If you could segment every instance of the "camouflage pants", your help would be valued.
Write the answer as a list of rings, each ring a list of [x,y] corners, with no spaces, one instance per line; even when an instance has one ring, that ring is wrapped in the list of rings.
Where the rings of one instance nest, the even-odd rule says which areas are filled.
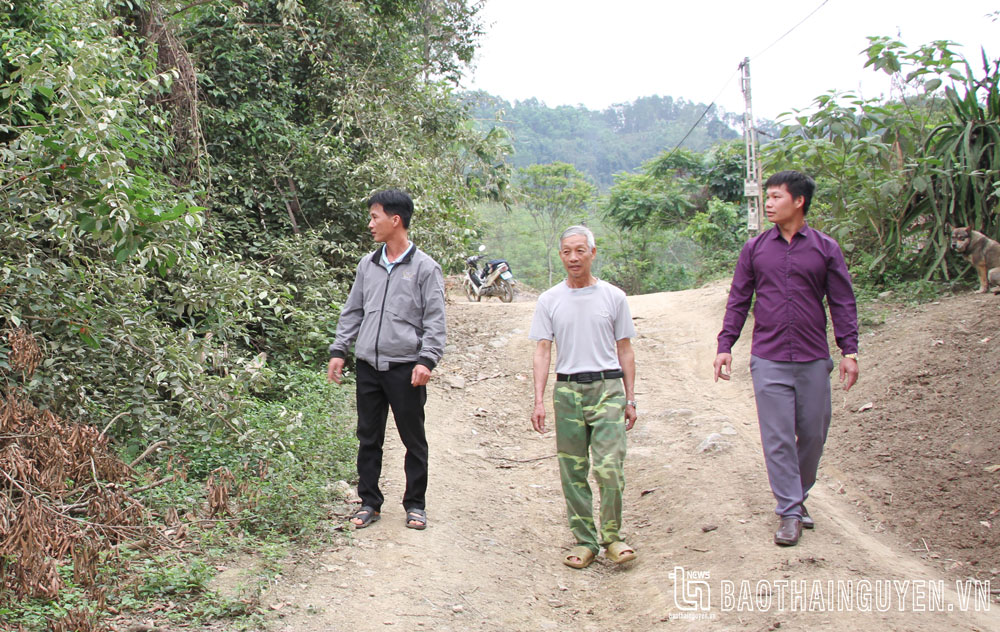
[[[626,451],[626,431],[624,418],[625,394],[621,380],[606,380],[584,384],[573,382],[557,382],[554,392],[554,409],[556,420],[557,446],[562,486],[566,501],[570,529],[579,544],[586,546],[597,554],[601,547],[622,539],[619,533],[622,520],[622,500],[625,481],[623,468]],[[591,467],[590,454],[593,458],[593,470],[600,492],[600,532],[596,527],[593,515],[593,497],[588,478]]]

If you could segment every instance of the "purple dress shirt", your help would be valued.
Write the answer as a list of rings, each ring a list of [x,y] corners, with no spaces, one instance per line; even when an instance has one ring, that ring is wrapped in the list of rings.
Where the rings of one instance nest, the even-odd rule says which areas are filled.
[[[784,239],[776,226],[749,240],[740,253],[734,274],[722,330],[718,337],[717,353],[728,353],[740,335],[755,292],[757,297],[754,309],[754,327],[751,348],[752,355],[772,361],[787,362],[807,362],[830,357],[826,328],[826,314],[822,300],[826,297],[833,323],[836,342],[843,354],[858,352],[858,331],[856,304],[849,273],[839,245],[833,239],[805,224],[789,243]]]

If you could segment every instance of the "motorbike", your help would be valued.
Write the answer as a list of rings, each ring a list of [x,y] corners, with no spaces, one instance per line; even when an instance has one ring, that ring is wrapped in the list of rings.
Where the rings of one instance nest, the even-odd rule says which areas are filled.
[[[481,271],[477,269],[477,264],[487,256],[483,254],[486,246],[482,245],[478,249],[480,254],[465,258],[466,272],[463,278],[463,283],[468,300],[479,302],[484,297],[497,296],[503,302],[508,303],[512,301],[514,296],[513,281],[513,276],[508,262],[502,259],[492,259],[485,262]]]

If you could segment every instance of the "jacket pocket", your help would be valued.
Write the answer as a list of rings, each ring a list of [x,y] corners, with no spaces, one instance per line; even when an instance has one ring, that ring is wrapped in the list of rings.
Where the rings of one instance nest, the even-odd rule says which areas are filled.
[[[388,304],[383,314],[382,330],[379,339],[379,350],[380,354],[400,360],[416,360],[421,347],[421,340],[423,333],[419,317],[415,311],[407,310],[398,304]]]
[[[373,311],[366,311],[363,318],[355,344],[355,352],[357,356],[368,361],[374,361],[375,353],[376,340],[378,336],[378,329],[381,312],[377,310]]]

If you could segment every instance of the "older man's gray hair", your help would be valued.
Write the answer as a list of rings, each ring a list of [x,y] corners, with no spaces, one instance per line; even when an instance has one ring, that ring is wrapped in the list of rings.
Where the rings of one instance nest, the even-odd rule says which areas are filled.
[[[560,237],[560,244],[567,238],[574,235],[582,235],[586,236],[588,248],[592,249],[596,247],[596,244],[594,236],[591,230],[585,226],[581,225],[574,225],[564,230]]]

